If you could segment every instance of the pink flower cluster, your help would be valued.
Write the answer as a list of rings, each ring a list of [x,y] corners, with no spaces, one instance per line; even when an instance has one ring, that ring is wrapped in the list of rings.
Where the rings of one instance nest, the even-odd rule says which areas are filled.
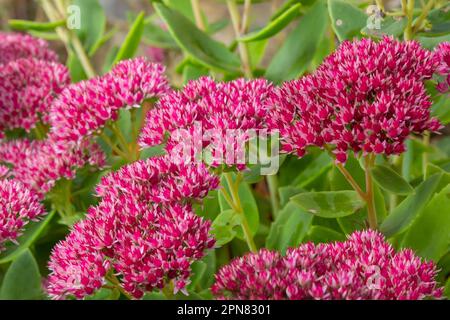
[[[444,80],[438,84],[437,88],[440,92],[444,93],[448,91],[449,91],[450,85],[450,42],[445,42],[440,44],[436,50],[438,57],[438,59],[440,63],[438,69],[438,73],[442,75],[444,78]]]
[[[40,204],[38,196],[19,182],[14,180],[9,180],[0,178],[0,253],[8,242],[16,243],[16,238],[21,235],[26,224],[30,221],[35,221],[41,216],[45,214],[44,207]],[[5,171],[3,167],[0,171]]]
[[[28,35],[16,33],[8,33],[0,32],[0,65],[8,63],[12,61],[24,58],[31,58],[40,59],[40,60],[57,62],[58,60],[56,53],[49,49],[48,44],[46,41]]]
[[[434,298],[441,298],[443,288],[439,288],[434,278],[437,272],[436,267],[432,262],[422,262],[409,248],[396,253],[393,248],[379,232],[369,230],[352,233],[347,241],[314,245],[308,242],[295,249],[289,249],[285,256],[265,249],[234,260],[216,274],[216,281],[212,288],[213,294],[220,299],[290,299],[294,300],[317,299],[365,299],[396,300]]]
[[[103,167],[106,162],[105,156],[99,145],[90,142],[86,142],[75,148],[65,149],[62,153],[54,148],[57,145],[50,140],[37,140],[31,141],[27,139],[5,141],[0,143],[0,163],[5,163],[13,166],[8,174],[21,182],[27,187],[33,190],[42,198],[51,190],[57,181],[62,178],[71,179],[75,178],[76,170],[83,167],[88,164],[97,167]]]
[[[69,73],[66,67],[56,62],[50,61],[40,60],[30,57],[30,58],[14,60],[6,64],[0,65],[0,131],[10,130],[18,128],[22,128],[29,132],[39,122],[48,123],[48,112],[53,100],[62,90],[66,86],[70,83],[70,78]]]
[[[227,144],[232,144],[236,150],[240,144],[236,141],[225,141],[226,131],[231,130],[243,130],[243,135],[239,137],[241,141],[246,142],[245,130],[251,129],[256,130],[264,129],[267,115],[268,106],[267,102],[272,95],[274,89],[268,81],[262,79],[254,80],[240,79],[228,82],[218,83],[210,78],[204,77],[194,81],[190,81],[181,91],[174,91],[159,100],[157,106],[148,113],[145,125],[140,135],[140,145],[145,148],[163,143],[165,134],[170,134],[166,149],[169,151],[178,144],[176,131],[185,130],[190,135],[195,135],[196,125],[200,125],[203,132],[210,131],[213,136],[201,142],[202,147],[207,147],[211,144],[219,154],[223,154]],[[182,133],[181,139],[186,141],[187,137]],[[239,153],[238,149],[235,154]]]
[[[150,63],[143,58],[138,58],[130,60],[123,61],[116,65],[110,72],[103,76],[94,78],[71,85],[65,89],[52,105],[50,119],[51,127],[51,137],[60,144],[76,144],[101,131],[109,121],[115,121],[118,117],[118,113],[121,108],[130,108],[138,106],[147,99],[156,98],[166,93],[169,89],[168,82],[164,75],[164,67],[158,64]]]
[[[300,157],[305,153],[308,146],[331,147],[338,162],[346,162],[347,151],[381,154],[399,154],[405,150],[404,141],[409,134],[420,134],[427,130],[436,131],[442,127],[436,119],[430,119],[430,108],[432,103],[424,87],[424,81],[432,77],[439,65],[435,54],[422,48],[416,41],[399,42],[387,37],[378,42],[366,39],[351,42],[346,41],[341,44],[338,50],[327,58],[313,74],[285,83],[278,91],[273,103],[273,109],[268,121],[271,128],[280,130],[284,151],[295,153]]]
[[[141,298],[145,291],[150,291],[156,288],[163,288],[172,280],[175,291],[184,290],[189,280],[191,262],[203,257],[205,250],[213,247],[214,241],[209,234],[210,224],[195,214],[189,201],[203,198],[208,191],[218,186],[218,178],[210,174],[202,164],[182,165],[171,163],[170,158],[162,157],[137,162],[123,167],[118,171],[105,177],[96,189],[102,200],[98,205],[90,208],[86,219],[76,224],[68,237],[54,248],[49,265],[51,272],[49,279],[48,291],[51,297],[61,299],[70,296],[81,298],[91,294],[106,283],[106,279],[114,282],[119,281],[122,288],[135,298]]]

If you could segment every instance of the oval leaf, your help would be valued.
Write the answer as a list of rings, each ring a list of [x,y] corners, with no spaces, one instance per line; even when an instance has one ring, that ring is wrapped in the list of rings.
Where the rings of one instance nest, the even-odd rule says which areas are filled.
[[[406,195],[410,194],[414,192],[414,190],[409,183],[405,180],[396,172],[390,168],[386,166],[382,165],[376,165],[371,171],[373,178],[378,185],[383,189],[392,193],[402,195]]]
[[[364,12],[356,7],[345,1],[337,0],[328,0],[328,9],[332,24],[332,28],[340,41],[353,39],[355,37],[361,37],[361,32],[359,31],[366,26],[368,17]]]
[[[17,239],[19,245],[12,245],[2,252],[0,256],[0,264],[6,263],[11,261],[28,249],[39,237],[45,228],[50,222],[54,215],[55,215],[56,211],[52,211],[48,213],[42,221],[32,222],[25,226],[25,230],[24,234]]]
[[[240,181],[239,188],[238,192],[242,207],[250,229],[252,235],[255,235],[259,227],[259,212],[257,204],[250,187],[245,181]],[[219,201],[220,207],[222,211],[228,210],[232,209],[231,208],[225,199],[221,191],[219,192]],[[237,228],[237,236],[241,239],[245,239],[241,228]],[[224,177],[222,177],[222,186],[227,185],[226,181]],[[233,173],[233,181],[235,180],[235,176]],[[229,192],[227,186],[227,192]]]
[[[144,12],[141,12],[137,17],[131,27],[129,32],[126,37],[123,44],[120,48],[114,60],[114,64],[122,60],[128,59],[133,57],[137,50],[143,33],[144,25]]]
[[[211,232],[216,240],[216,246],[220,247],[233,240],[236,234],[235,228],[240,225],[240,218],[239,214],[234,211],[230,209],[231,210],[226,210],[221,212],[216,218],[213,222],[211,228]]]
[[[64,26],[66,24],[66,20],[62,20],[53,22],[36,22],[32,21],[15,19],[12,19],[7,22],[12,29],[24,31],[53,31],[58,27]]]
[[[0,299],[7,300],[28,300],[40,298],[42,294],[41,285],[41,278],[38,266],[31,252],[27,249],[12,263],[6,272],[0,292]]]
[[[294,203],[307,212],[314,215],[325,218],[335,218],[347,216],[352,214],[357,210],[363,207],[364,203],[355,191],[331,191],[329,192],[311,192],[299,194],[291,198]]]
[[[299,9],[302,4],[298,3],[287,10],[275,19],[270,22],[267,26],[258,31],[249,34],[242,37],[237,40],[244,42],[248,42],[261,40],[269,38],[282,30],[294,19],[299,15]]]
[[[231,52],[221,43],[214,40],[205,33],[200,30],[187,18],[175,10],[172,10],[161,3],[154,3],[155,9],[167,25],[169,31],[175,40],[186,53],[198,62],[208,67],[219,69],[225,71],[234,72],[238,72],[240,68],[240,62],[237,56]]]
[[[319,243],[325,243],[337,241],[344,241],[345,239],[345,235],[334,230],[323,226],[317,225],[313,225],[309,230],[304,240],[305,242],[310,241],[316,244]]]
[[[391,237],[396,234],[403,232],[412,222],[417,215],[423,209],[430,199],[438,186],[442,176],[441,174],[435,174],[423,182],[415,189],[415,193],[406,198],[390,213],[380,226],[380,231],[388,237]]]
[[[311,224],[314,217],[304,211],[298,206],[291,201],[280,211],[275,220],[271,225],[269,233],[266,242],[266,247],[269,249],[275,249],[284,252],[289,247],[294,247],[300,244],[305,236]]]
[[[268,67],[265,75],[268,79],[276,83],[281,83],[282,81],[294,79],[305,72],[313,57],[328,24],[328,20],[325,2],[320,0],[301,18],[296,28],[292,30],[282,46],[275,55]]]
[[[101,41],[106,25],[106,16],[102,6],[101,5],[98,0],[73,0],[72,4],[80,8],[80,28],[75,29],[75,31],[82,42],[87,51],[91,50],[92,47],[96,46],[99,41]]]
[[[402,247],[411,248],[420,256],[426,259],[430,259],[436,262],[448,251],[450,243],[450,217],[448,208],[450,208],[450,185],[437,194],[432,199],[416,219],[408,230],[402,242]]]

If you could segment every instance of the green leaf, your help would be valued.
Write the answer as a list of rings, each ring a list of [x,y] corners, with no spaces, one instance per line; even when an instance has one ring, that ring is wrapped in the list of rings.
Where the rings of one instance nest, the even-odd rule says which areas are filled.
[[[259,212],[257,204],[250,187],[245,181],[240,181],[239,188],[238,192],[242,207],[250,229],[252,235],[255,235],[258,230],[259,226]],[[221,191],[219,194],[219,203],[222,211],[231,209]],[[221,186],[226,186],[225,189],[230,195],[227,183],[225,177],[222,177],[221,182]],[[241,239],[245,239],[241,227],[237,231],[237,236]],[[233,181],[235,181],[235,174],[233,174]]]
[[[360,30],[366,26],[368,17],[363,11],[349,3],[339,0],[328,0],[328,6],[329,14],[331,19],[332,27],[335,33],[340,41],[353,39],[355,37],[360,38],[361,36]]]
[[[269,41],[268,40],[265,40],[261,41],[257,41],[246,44],[249,52],[250,60],[252,68],[257,68],[261,61],[264,56],[267,46],[267,45]]]
[[[191,1],[181,0],[163,0],[164,4],[170,8],[177,11],[190,20],[190,21],[195,22],[195,18],[191,4]]]
[[[71,4],[78,6],[80,9],[80,28],[75,30],[75,31],[82,42],[84,47],[89,51],[92,47],[96,46],[99,41],[101,41],[106,25],[106,16],[102,7],[98,0],[73,0]]]
[[[369,29],[366,25],[361,31],[362,34],[368,36],[373,36],[379,38],[384,37],[382,36],[388,35],[396,37],[400,37],[403,33],[407,23],[407,18],[394,19],[393,17],[385,17],[380,24],[380,29]]]
[[[425,35],[431,35],[435,36],[444,35],[450,33],[450,6],[448,3],[446,6],[432,10],[428,15],[427,19],[429,24],[432,25],[430,29],[426,31]]]
[[[0,264],[9,262],[13,260],[27,250],[39,237],[50,222],[55,214],[55,211],[52,211],[46,215],[42,221],[31,222],[25,226],[25,231],[17,240],[20,245],[12,245],[7,247],[0,255]]]
[[[127,35],[114,60],[113,65],[120,61],[131,58],[134,56],[138,48],[140,41],[142,37],[144,26],[144,12],[141,12],[136,18]]]
[[[178,48],[177,44],[173,38],[168,32],[157,26],[151,22],[146,21],[144,24],[143,41],[148,44],[154,46],[161,48],[165,48],[172,49]]]
[[[88,53],[88,54],[91,58],[98,50],[98,49],[111,39],[117,33],[118,29],[114,27],[106,33],[104,34],[100,40],[96,42],[96,44],[92,46]]]
[[[35,31],[31,30],[27,32],[29,33],[33,36],[39,38],[41,38],[48,41],[59,41],[60,39],[57,33],[55,32],[47,32]]]
[[[285,206],[290,200],[290,198],[302,192],[304,192],[305,191],[301,188],[293,186],[284,186],[286,187],[282,187],[278,188],[278,192],[280,197],[280,204],[281,206]]]
[[[328,23],[326,8],[324,1],[319,0],[300,20],[296,28],[292,30],[282,46],[276,53],[268,67],[265,75],[268,79],[276,83],[296,78],[305,72],[313,57],[320,41],[324,33]]]
[[[300,173],[295,179],[292,184],[299,187],[303,187],[306,186],[317,178],[321,176],[324,172],[328,171],[332,166],[333,161],[328,154],[323,152],[316,158],[302,171]]]
[[[450,34],[447,34],[447,35],[435,37],[419,36],[418,35],[416,39],[423,45],[421,46],[425,47],[427,49],[431,50],[435,48],[438,45],[443,42],[449,42],[450,40]]]
[[[363,207],[354,214],[346,217],[338,218],[337,221],[340,227],[345,234],[350,234],[355,231],[360,230],[367,229],[368,223],[368,216],[367,207]],[[378,186],[374,184],[373,188],[375,204],[378,222],[381,223],[386,217],[386,207],[383,195]]]
[[[14,19],[12,19],[7,22],[12,29],[24,31],[53,31],[58,27],[64,26],[66,24],[66,20],[62,20],[53,22],[39,22],[24,20]]]
[[[449,123],[450,123],[450,100],[447,95],[441,95],[437,98],[436,98],[434,104],[433,102],[432,111],[433,116],[437,117],[441,123],[445,125]]]
[[[353,156],[349,154],[349,156],[345,165],[346,169],[360,186],[363,186],[365,183],[365,172],[361,167],[358,160]],[[334,166],[333,169],[330,182],[332,190],[338,191],[339,190],[353,190],[352,186],[348,182],[347,180],[342,174],[336,166]]]
[[[389,214],[380,227],[380,231],[388,237],[391,237],[402,232],[407,228],[426,205],[431,198],[441,179],[442,175],[440,174],[435,174],[423,182],[415,189],[415,193],[410,195],[406,198]]]
[[[230,72],[239,72],[240,64],[238,57],[231,52],[221,43],[214,40],[205,33],[200,30],[187,18],[175,10],[172,10],[166,6],[160,3],[154,3],[155,9],[167,25],[170,33],[185,53],[204,66]]]
[[[188,81],[193,80],[195,80],[203,76],[207,76],[209,73],[208,69],[202,66],[195,65],[188,63],[183,69],[183,82],[185,85]]]
[[[449,278],[446,283],[444,289],[444,296],[448,299],[450,299],[450,278]]]
[[[312,215],[305,212],[291,201],[281,210],[275,220],[271,225],[269,234],[266,240],[266,247],[269,249],[275,249],[284,252],[289,247],[293,247],[299,245],[305,237],[313,219]]]
[[[301,5],[299,2],[284,12],[279,16],[273,20],[266,26],[260,30],[246,35],[238,39],[238,41],[246,42],[250,42],[268,39],[282,30],[294,19],[299,16],[300,12],[299,9]]]
[[[13,262],[8,269],[3,280],[2,286],[0,290],[0,299],[5,300],[28,300],[40,298],[42,294],[41,285],[41,278],[38,266],[31,252],[28,249],[19,256]]]
[[[150,158],[163,155],[166,153],[165,149],[163,145],[156,145],[158,146],[153,146],[142,150],[140,156],[140,160],[144,160]]]
[[[382,165],[377,165],[372,168],[371,173],[374,180],[381,188],[392,193],[402,195],[407,195],[415,192],[414,190],[408,182],[403,179],[403,177],[389,167]]]
[[[426,259],[430,259],[436,262],[448,251],[450,243],[450,216],[449,212],[450,204],[450,185],[447,185],[442,191],[435,195],[416,219],[408,230],[400,246],[412,249],[420,256]]]
[[[211,228],[211,232],[216,240],[216,246],[220,247],[233,240],[236,235],[236,231],[235,228],[240,225],[240,217],[238,213],[231,209],[221,212],[216,218],[213,222]]]
[[[76,55],[72,53],[69,53],[68,58],[66,64],[69,70],[72,81],[73,82],[75,83],[80,81],[85,80],[88,78],[80,61]]]
[[[352,214],[357,210],[363,207],[364,203],[355,191],[324,191],[322,192],[311,192],[299,194],[291,198],[294,203],[307,212],[314,215],[325,218],[335,218],[347,216]]]
[[[344,241],[345,239],[345,235],[334,230],[326,227],[315,225],[309,229],[309,230],[304,240],[304,242],[312,242],[316,244],[319,243],[327,243],[337,241]]]

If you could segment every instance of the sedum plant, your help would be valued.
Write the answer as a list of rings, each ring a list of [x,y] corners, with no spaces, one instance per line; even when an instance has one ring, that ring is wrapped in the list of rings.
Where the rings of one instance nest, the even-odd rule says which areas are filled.
[[[0,299],[371,299],[390,300],[445,299],[450,297],[450,205],[449,100],[450,58],[448,5],[443,1],[402,1],[402,7],[386,8],[383,1],[365,2],[330,0],[276,2],[265,24],[257,26],[253,18],[264,2],[223,0],[213,4],[229,13],[225,21],[211,21],[197,1],[146,1],[153,14],[129,13],[129,30],[119,46],[103,56],[116,29],[106,30],[106,15],[98,0],[42,0],[39,5],[49,21],[10,20],[10,30],[0,33]],[[55,52],[45,38],[62,42],[68,60]],[[227,27],[233,33],[233,43],[222,43],[217,33]],[[82,18],[77,27],[77,16],[66,10],[69,5],[78,7]],[[16,281],[18,270],[26,270],[30,281]],[[283,38],[279,47],[272,45]]]

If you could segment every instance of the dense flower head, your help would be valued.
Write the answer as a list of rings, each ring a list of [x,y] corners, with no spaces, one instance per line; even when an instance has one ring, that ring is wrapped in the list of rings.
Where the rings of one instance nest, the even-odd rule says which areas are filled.
[[[90,241],[91,235],[85,232],[87,221],[81,221],[74,225],[70,234],[53,248],[49,268],[53,272],[48,276],[47,287],[47,293],[54,298],[63,298],[66,296],[72,296],[81,300],[84,296],[92,294],[102,286],[105,282],[105,276],[110,264],[101,252],[97,250],[93,250]]]
[[[88,142],[84,142],[76,148],[68,148],[63,151],[56,149],[56,144],[50,140],[37,140],[19,139],[17,140],[4,141],[0,143],[0,163],[9,164],[12,168],[9,174],[29,188],[34,189],[41,197],[51,190],[57,181],[62,178],[71,179],[75,179],[76,170],[87,165],[98,167],[103,167],[106,162],[105,155],[98,144]]]
[[[130,60],[123,61],[118,64],[108,73],[103,76],[94,78],[68,86],[54,102],[51,108],[50,121],[52,126],[51,133],[52,137],[61,144],[77,144],[88,137],[101,131],[109,121],[116,121],[120,108],[129,108],[138,106],[143,103],[146,99],[157,98],[164,94],[168,89],[168,83],[164,73],[164,68],[160,65],[151,63],[142,58],[138,58]]]
[[[0,65],[0,131],[22,128],[28,131],[35,127],[36,123],[40,121],[47,123],[50,106],[54,99],[70,82],[70,78],[69,73],[66,67],[56,62],[40,60],[32,58],[14,60],[6,64]]]
[[[338,162],[346,162],[346,151],[381,154],[399,154],[405,150],[404,141],[409,134],[414,133],[419,134],[427,130],[436,131],[441,127],[438,121],[430,116],[431,100],[425,89],[424,82],[432,77],[439,65],[435,53],[423,49],[416,41],[399,42],[387,37],[378,42],[367,39],[343,42],[337,51],[328,57],[314,73],[297,80],[287,82],[279,89],[273,102],[273,111],[269,120],[269,126],[280,130],[284,151],[295,153],[302,157],[308,146],[318,146],[331,145]]]
[[[123,167],[119,170],[108,175],[102,178],[96,189],[97,193],[100,197],[113,196],[117,196],[124,194],[139,200],[149,201],[157,203],[170,202],[178,202],[186,200],[199,200],[205,197],[209,191],[217,188],[219,184],[219,178],[209,172],[207,168],[204,164],[195,162],[187,164],[173,161],[167,156],[162,156],[138,161]]]
[[[26,224],[30,221],[35,221],[40,217],[45,214],[45,209],[39,201],[38,195],[16,180],[0,179],[0,252],[4,249],[6,244],[10,242],[16,243],[17,236],[20,236],[23,231]]]
[[[233,130],[244,133],[239,137],[245,143],[247,138],[245,131],[250,129],[257,130],[266,128],[265,122],[268,108],[267,102],[273,93],[273,86],[265,79],[251,80],[240,79],[228,82],[216,82],[207,76],[194,81],[190,81],[182,90],[172,92],[161,99],[155,107],[147,115],[146,124],[141,132],[140,145],[145,148],[163,143],[167,133],[169,136],[166,147],[169,152],[185,140],[188,136],[196,134],[197,125],[203,133],[209,132],[212,137],[200,136],[202,148],[214,144],[214,149],[220,149],[218,153],[223,154],[227,144],[237,148],[237,141],[223,143],[228,131]]]
[[[444,42],[437,47],[435,51],[439,62],[438,73],[444,77],[443,81],[439,83],[437,87],[439,91],[444,92],[442,93],[449,91],[450,85],[450,42]]]
[[[397,253],[381,234],[375,231],[356,231],[343,242],[318,244],[306,243],[297,248],[289,249],[285,256],[265,249],[234,260],[218,272],[212,291],[215,296],[220,299],[291,299],[295,300],[314,299],[379,299],[383,300],[400,299],[423,299],[428,297],[441,298],[443,288],[438,288],[435,278],[437,273],[436,266],[431,262],[424,262],[408,248]]]
[[[56,53],[49,49],[48,43],[44,40],[33,37],[29,35],[16,33],[10,33],[0,32],[0,65],[23,58],[33,58],[48,61],[58,61]]]
[[[70,235],[53,250],[49,266],[51,273],[49,279],[48,292],[52,298],[61,299],[71,296],[82,298],[102,286],[111,275],[117,278],[122,288],[135,298],[141,298],[144,292],[166,287],[171,281],[175,291],[184,291],[189,281],[191,263],[202,258],[206,250],[212,248],[215,242],[209,233],[210,223],[197,216],[193,210],[190,201],[205,197],[208,190],[215,188],[218,182],[201,165],[192,164],[190,169],[183,165],[179,168],[174,167],[169,158],[162,157],[137,162],[126,166],[104,178],[96,189],[102,199],[98,205],[89,208],[87,218],[75,225]]]

